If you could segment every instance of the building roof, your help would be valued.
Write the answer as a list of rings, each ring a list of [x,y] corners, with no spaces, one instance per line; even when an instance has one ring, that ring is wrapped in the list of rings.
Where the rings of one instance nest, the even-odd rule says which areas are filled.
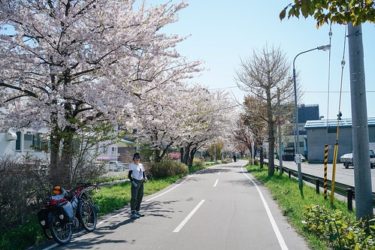
[[[305,128],[305,129],[320,128],[332,127],[336,127],[337,125],[337,119],[329,119],[327,122],[327,119],[323,119],[321,120],[312,120],[306,121]],[[352,127],[352,120],[348,118],[347,119],[343,119],[339,121],[339,126],[342,127]],[[375,117],[371,117],[369,118],[368,119],[368,126],[375,126]]]

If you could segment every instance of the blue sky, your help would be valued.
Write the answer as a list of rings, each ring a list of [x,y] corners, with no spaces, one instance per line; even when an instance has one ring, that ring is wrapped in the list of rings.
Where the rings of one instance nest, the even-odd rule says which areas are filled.
[[[278,16],[280,11],[291,1],[287,0],[257,1],[251,0],[203,0],[186,0],[189,6],[180,12],[178,21],[167,28],[166,32],[190,36],[178,48],[181,54],[193,60],[197,59],[204,61],[207,71],[203,72],[195,81],[212,89],[225,89],[241,100],[245,93],[235,87],[235,73],[239,66],[241,58],[248,58],[254,49],[261,50],[265,45],[279,47],[286,55],[291,65],[294,56],[299,52],[329,43],[329,25],[317,29],[313,19],[295,18],[280,21]],[[320,115],[327,117],[328,89],[328,52],[314,51],[299,56],[296,62],[296,67],[300,77],[300,84],[304,93],[302,101],[306,104],[319,104],[320,110]],[[341,25],[333,25],[330,92],[329,103],[329,118],[335,119],[338,112],[338,92],[340,84],[341,64],[343,50],[345,26]],[[375,24],[362,24],[365,58],[366,86],[369,117],[375,117]],[[344,118],[351,118],[348,48],[348,43],[345,58],[346,63],[344,71],[342,102],[342,112]],[[166,2],[161,0],[148,0],[152,4]]]

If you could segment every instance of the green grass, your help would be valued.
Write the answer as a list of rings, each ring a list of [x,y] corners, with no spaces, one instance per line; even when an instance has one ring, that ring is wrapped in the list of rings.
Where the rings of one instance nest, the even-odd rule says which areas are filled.
[[[114,181],[123,180],[128,178],[128,174],[126,173],[122,174],[121,174],[114,176],[102,176],[95,179],[90,182],[94,183],[99,183],[110,182]]]
[[[316,194],[315,189],[304,184],[303,191],[304,197],[301,196],[298,186],[297,180],[293,179],[289,179],[286,174],[280,176],[276,171],[273,177],[268,177],[268,170],[266,167],[260,170],[259,166],[248,166],[247,170],[270,190],[274,200],[276,200],[283,213],[296,230],[299,233],[305,237],[309,245],[313,249],[327,249],[328,244],[317,237],[303,230],[303,224],[302,224],[304,209],[307,206],[312,204],[327,207],[328,209],[337,209],[343,211],[344,214],[351,218],[355,219],[354,213],[348,211],[345,203],[341,201],[335,200],[333,208],[332,208],[328,199],[325,201],[322,194]]]
[[[190,167],[189,168],[189,174],[191,174],[200,170],[202,170],[208,167],[206,166],[198,165],[194,165]]]
[[[0,249],[4,250],[25,249],[33,244],[37,244],[45,240],[45,237],[37,220],[36,216],[31,216],[31,218],[24,224],[1,233],[0,236]]]
[[[102,215],[107,214],[124,207],[130,202],[131,197],[130,186],[130,182],[124,182],[126,183],[117,184],[113,186],[100,188],[97,192],[93,194],[94,203],[99,206],[100,212],[99,214]],[[148,181],[144,185],[144,196],[149,195],[159,191],[163,189],[177,181],[180,177],[176,175],[175,177],[171,177],[163,179],[153,180]]]

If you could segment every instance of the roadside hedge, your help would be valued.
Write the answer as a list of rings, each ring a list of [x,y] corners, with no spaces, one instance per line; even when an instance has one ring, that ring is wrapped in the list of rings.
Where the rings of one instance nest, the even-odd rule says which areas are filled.
[[[317,205],[312,205],[305,208],[304,219],[302,222],[304,225],[304,229],[316,235],[320,238],[330,243],[330,247],[341,250],[348,249],[375,249],[375,219],[367,220],[362,220],[356,221],[344,215],[342,211],[338,210],[329,211],[327,208]]]

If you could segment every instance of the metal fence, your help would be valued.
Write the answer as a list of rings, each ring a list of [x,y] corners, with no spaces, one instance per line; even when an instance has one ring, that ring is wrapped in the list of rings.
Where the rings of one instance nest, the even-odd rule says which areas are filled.
[[[353,186],[338,182],[335,182],[335,193],[340,195],[346,197],[347,207],[349,211],[353,211],[353,200],[355,200],[355,189]],[[307,182],[311,183],[316,186],[315,187],[316,193],[319,194],[320,192],[320,188],[323,188],[323,185],[324,181],[322,177],[320,177],[304,173],[302,173],[302,179]],[[275,164],[275,167],[276,171],[281,171],[287,173],[289,177],[290,178],[295,177],[293,178],[298,178],[298,174],[297,170],[290,169],[286,167],[279,168],[281,167]],[[332,183],[331,180],[327,180],[327,186],[330,191]],[[375,204],[375,193],[373,192],[372,191],[372,195],[373,207]],[[267,164],[266,160],[265,163]]]

